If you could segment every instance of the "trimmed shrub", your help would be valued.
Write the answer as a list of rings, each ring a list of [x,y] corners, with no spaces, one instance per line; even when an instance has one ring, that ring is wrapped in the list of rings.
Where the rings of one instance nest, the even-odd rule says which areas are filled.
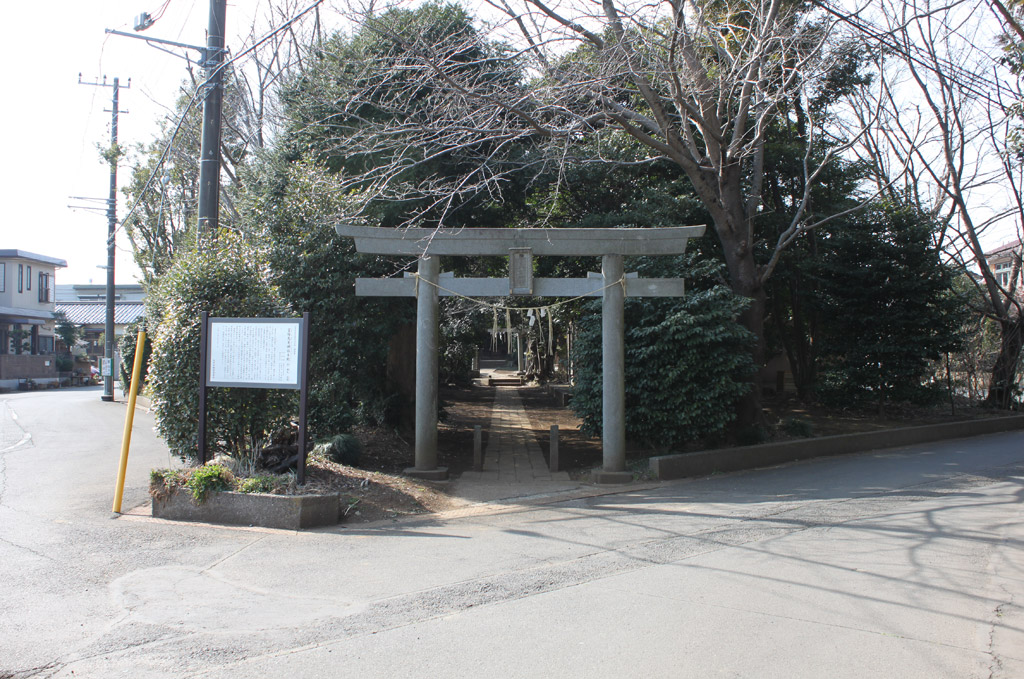
[[[795,417],[785,418],[781,423],[781,427],[782,431],[789,435],[793,436],[806,438],[814,435],[814,427],[812,423],[803,419]]]
[[[924,213],[883,204],[858,214],[854,220],[822,233],[823,253],[816,267],[823,307],[829,321],[820,345],[823,366],[819,395],[824,403],[839,405],[874,403],[880,409],[888,402],[934,403],[945,396],[944,384],[933,382],[933,365],[945,352],[956,351],[962,346],[966,312],[966,300],[954,290],[952,270],[943,264],[940,250],[934,245],[935,224]]]

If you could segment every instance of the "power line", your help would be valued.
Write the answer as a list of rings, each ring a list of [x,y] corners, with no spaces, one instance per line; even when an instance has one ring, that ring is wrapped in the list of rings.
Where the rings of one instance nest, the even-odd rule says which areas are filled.
[[[901,57],[909,63],[929,71],[941,74],[940,69],[945,69],[956,78],[963,90],[988,103],[1001,104],[988,94],[989,89],[997,87],[999,83],[977,72],[969,70],[940,55],[937,50],[931,52],[910,42],[897,39],[898,34],[907,30],[908,26],[924,18],[916,15],[909,21],[888,29],[879,28],[846,11],[836,8],[826,0],[811,0],[812,3],[840,22],[849,26],[856,32],[874,40],[884,49]],[[950,34],[959,35],[953,28],[946,27]],[[963,2],[955,2],[943,9],[949,9]],[[994,64],[999,62],[995,59],[991,59]]]

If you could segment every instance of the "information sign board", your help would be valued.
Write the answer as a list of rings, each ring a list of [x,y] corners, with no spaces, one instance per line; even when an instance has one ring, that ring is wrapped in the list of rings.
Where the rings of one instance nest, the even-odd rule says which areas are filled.
[[[207,387],[233,387],[301,389],[302,365],[300,358],[303,318],[232,318],[210,317],[208,337]]]

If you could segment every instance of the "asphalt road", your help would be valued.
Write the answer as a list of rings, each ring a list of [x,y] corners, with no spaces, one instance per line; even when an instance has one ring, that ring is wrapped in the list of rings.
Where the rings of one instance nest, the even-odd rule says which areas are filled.
[[[99,390],[0,394],[0,677],[560,677],[943,678],[1024,677],[1024,433],[1005,434],[816,461],[534,507],[498,506],[459,517],[302,532],[212,527],[115,516],[110,512],[125,406],[100,402]],[[137,418],[124,509],[144,503],[149,468],[170,462],[145,413]]]

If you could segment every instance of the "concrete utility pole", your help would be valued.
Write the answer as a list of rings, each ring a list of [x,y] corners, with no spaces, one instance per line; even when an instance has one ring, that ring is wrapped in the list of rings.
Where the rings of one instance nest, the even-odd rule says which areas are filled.
[[[113,79],[112,85],[108,85],[105,76],[102,82],[86,83],[79,78],[79,84],[113,88],[110,158],[110,169],[108,205],[107,213],[108,221],[106,280],[106,300],[104,338],[104,361],[109,364],[109,374],[104,375],[104,388],[101,400],[110,402],[114,400],[113,385],[115,333],[114,327],[115,313],[114,291],[115,287],[115,240],[117,220],[116,216],[118,120],[119,112],[119,90],[130,88],[130,78],[127,85],[121,86],[117,77]]]
[[[210,5],[207,46],[204,56],[206,81],[203,102],[203,114],[198,205],[198,230],[200,238],[205,230],[216,232],[219,220],[220,155],[223,78],[222,66],[224,61],[226,0],[211,0]]]

